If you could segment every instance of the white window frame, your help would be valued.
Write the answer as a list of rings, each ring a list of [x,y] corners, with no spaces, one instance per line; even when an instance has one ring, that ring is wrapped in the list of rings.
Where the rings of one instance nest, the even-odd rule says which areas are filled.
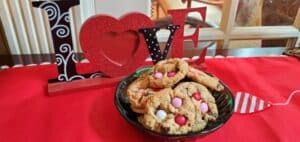
[[[227,0],[223,5],[222,16],[220,26],[220,28],[201,28],[199,35],[199,41],[216,40],[218,41],[218,48],[228,48],[231,40],[249,40],[256,39],[260,40],[265,39],[289,39],[287,43],[286,47],[300,47],[300,8],[299,8],[293,25],[287,26],[262,26],[240,27],[234,27],[239,0]],[[160,40],[165,41],[167,40],[167,33],[162,33],[159,37]],[[195,30],[187,29],[184,34],[189,35]]]

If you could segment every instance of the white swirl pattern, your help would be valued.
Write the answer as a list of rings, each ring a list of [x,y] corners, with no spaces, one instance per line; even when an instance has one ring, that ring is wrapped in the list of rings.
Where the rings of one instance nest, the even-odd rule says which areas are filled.
[[[44,8],[48,15],[50,21],[54,20],[57,16],[59,11],[60,11],[58,7],[55,3],[51,2],[46,2],[41,5],[39,6],[42,8]]]
[[[70,32],[69,28],[67,26],[63,25],[57,25],[57,29],[56,34],[59,38],[65,38],[69,36]]]
[[[65,53],[72,52],[71,45],[67,43],[65,43],[59,46],[61,47],[59,49],[61,53]]]
[[[48,15],[50,21],[52,21],[56,20],[54,24],[50,26],[52,31],[55,30],[57,31],[56,34],[58,37],[63,38],[68,37],[70,33],[70,29],[66,26],[61,24],[60,23],[62,19],[66,22],[68,23],[70,22],[69,17],[69,12],[65,12],[61,14],[61,12],[59,6],[58,7],[57,3],[49,1],[50,2],[45,2],[39,6],[44,9],[45,9]]]
[[[70,59],[70,57],[72,61],[76,62],[74,51],[75,50],[72,50],[71,46],[72,45],[64,43],[66,44],[62,44],[59,49],[61,53],[68,53],[68,54],[65,59],[64,56],[60,54],[56,54],[56,57],[57,65],[61,66],[62,64],[63,68],[63,73],[61,74],[59,74],[58,79],[60,81],[71,81],[77,79],[85,79],[85,77],[81,75],[75,75],[70,77],[68,76],[67,67],[68,63]],[[94,73],[88,78],[95,78],[100,76],[100,73]]]
[[[56,61],[58,66],[61,66],[63,63],[64,57],[60,54],[56,54]]]

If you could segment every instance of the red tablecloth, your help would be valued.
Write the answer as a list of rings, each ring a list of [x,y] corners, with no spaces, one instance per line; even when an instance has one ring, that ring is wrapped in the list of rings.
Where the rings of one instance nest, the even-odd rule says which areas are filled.
[[[0,142],[87,142],[110,141],[151,141],[159,139],[151,137],[128,124],[120,115],[117,111],[113,102],[115,85],[105,88],[98,88],[73,92],[63,95],[52,97],[47,97],[47,79],[55,77],[57,73],[55,65],[46,65],[44,66],[13,68],[0,71]],[[284,102],[292,91],[300,89],[300,64],[299,60],[288,57],[267,57],[265,58],[233,58],[211,59],[206,60],[208,71],[216,75],[228,85],[234,93],[238,91],[245,91],[271,102]],[[230,120],[221,128],[215,132],[205,137],[195,140],[209,142],[207,141],[239,142],[243,141],[286,142],[296,141],[299,137],[300,127],[300,96],[295,96],[290,104],[286,106],[274,106],[262,112],[249,115],[234,114]],[[83,73],[86,70],[92,70],[88,64],[81,64],[79,67]]]

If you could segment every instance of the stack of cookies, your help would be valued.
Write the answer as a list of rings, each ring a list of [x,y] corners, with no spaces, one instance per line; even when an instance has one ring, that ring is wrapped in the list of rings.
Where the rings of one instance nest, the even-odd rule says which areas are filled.
[[[209,121],[215,121],[218,116],[218,111],[214,96],[210,93],[213,91],[222,91],[224,87],[217,78],[209,75],[188,65],[188,63],[183,60],[176,58],[163,60],[154,65],[149,71],[144,73],[129,85],[127,92],[129,102],[133,111],[140,114],[138,120],[144,127],[157,132],[169,134],[184,134],[197,131],[204,129]]]

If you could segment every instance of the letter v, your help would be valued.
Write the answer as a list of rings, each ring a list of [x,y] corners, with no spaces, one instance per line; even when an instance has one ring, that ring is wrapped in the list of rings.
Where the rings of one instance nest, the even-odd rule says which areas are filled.
[[[150,55],[154,64],[161,60],[165,59],[167,57],[169,50],[169,49],[172,45],[173,38],[176,31],[179,27],[179,25],[171,25],[167,26],[167,28],[170,32],[170,34],[167,42],[163,52],[160,50],[159,43],[157,39],[157,35],[155,34],[161,29],[156,27],[150,28],[144,28],[139,30],[139,32],[143,33],[145,40],[147,44]]]

